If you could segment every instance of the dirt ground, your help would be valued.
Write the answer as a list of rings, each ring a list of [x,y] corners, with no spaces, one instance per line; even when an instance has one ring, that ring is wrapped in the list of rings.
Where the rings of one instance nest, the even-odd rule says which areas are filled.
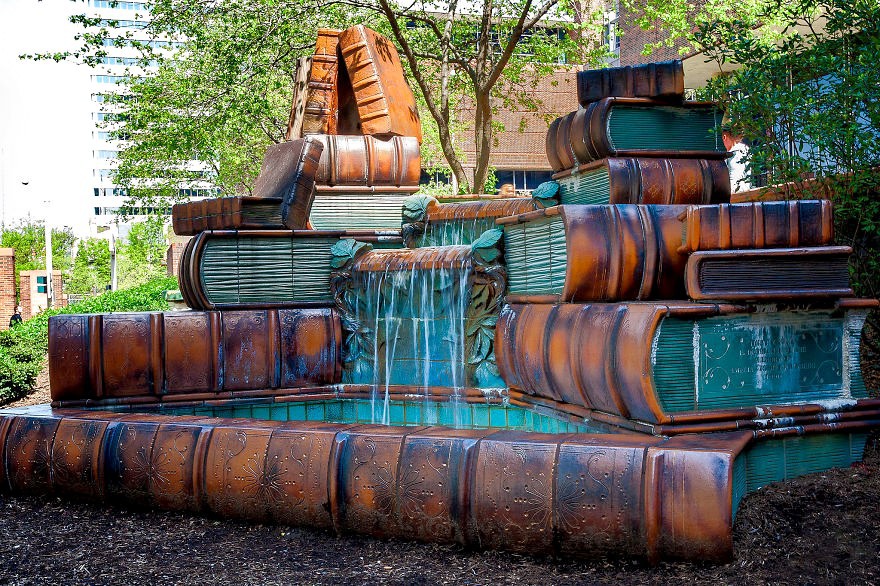
[[[633,560],[567,560],[530,557],[503,552],[474,552],[455,547],[380,540],[356,536],[338,537],[312,530],[247,524],[179,514],[114,507],[41,496],[0,496],[0,584],[194,584],[578,584],[880,584],[880,448],[873,441],[862,464],[767,487],[745,498],[735,524],[735,561],[719,567],[668,563],[653,568]]]

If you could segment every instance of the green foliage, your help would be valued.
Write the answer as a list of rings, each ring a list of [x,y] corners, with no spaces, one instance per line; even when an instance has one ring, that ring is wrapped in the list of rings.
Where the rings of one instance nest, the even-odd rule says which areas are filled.
[[[119,287],[125,289],[133,287],[162,276],[167,271],[164,265],[165,255],[167,249],[165,220],[161,217],[153,216],[144,221],[133,224],[125,240],[118,248],[118,255]]]
[[[6,228],[0,236],[0,246],[15,249],[15,278],[18,283],[19,272],[23,270],[32,270],[45,269],[45,230],[43,222],[23,222],[15,227]],[[53,270],[67,271],[71,266],[71,250],[75,239],[70,228],[56,229],[52,228],[52,244]]]
[[[74,59],[94,65],[115,48],[134,48],[144,63],[158,64],[158,70],[145,77],[134,69],[123,85],[125,96],[106,95],[108,112],[115,112],[107,128],[125,142],[113,180],[129,193],[128,205],[162,210],[192,189],[215,189],[223,194],[241,194],[250,191],[266,147],[283,139],[289,112],[292,80],[298,58],[312,53],[317,27],[344,28],[362,22],[390,36],[403,49],[402,58],[421,109],[425,161],[454,175],[462,192],[483,191],[487,183],[488,163],[496,134],[504,129],[492,121],[499,106],[530,110],[541,108],[532,91],[548,72],[561,63],[597,63],[607,54],[600,43],[591,42],[600,22],[567,0],[489,2],[460,6],[457,0],[441,5],[423,1],[398,5],[384,0],[357,0],[341,3],[312,0],[227,0],[221,3],[198,0],[157,0],[151,3],[151,20],[145,28],[122,34],[98,18],[79,15],[71,19],[83,27],[78,51],[23,56],[34,59]],[[472,178],[464,175],[464,152],[452,137],[472,136],[478,164]],[[463,107],[475,111],[475,118],[459,115]],[[181,39],[176,47],[168,39]]]
[[[11,401],[26,394],[32,390],[37,376],[43,367],[48,349],[48,320],[50,316],[61,314],[167,310],[168,306],[163,293],[169,289],[176,289],[178,285],[176,278],[159,278],[132,289],[109,292],[63,308],[48,310],[19,325],[0,333],[0,404]]]
[[[741,66],[730,74],[711,79],[703,96],[720,101],[727,112],[733,134],[743,136],[751,145],[746,161],[752,173],[769,186],[785,184],[789,196],[799,198],[831,196],[834,206],[836,240],[854,248],[851,266],[854,287],[859,295],[873,297],[880,295],[880,140],[880,89],[876,68],[880,53],[880,5],[874,0],[798,0],[791,2],[766,4],[756,16],[760,23],[777,23],[777,27],[754,26],[754,19],[738,17],[700,24],[692,33],[692,41],[717,65],[735,63]],[[873,316],[868,323],[874,330],[880,325]]]
[[[66,285],[66,292],[76,294],[92,294],[104,291],[111,281],[110,268],[110,252],[107,240],[99,238],[89,238],[80,241],[78,247],[71,275]]]

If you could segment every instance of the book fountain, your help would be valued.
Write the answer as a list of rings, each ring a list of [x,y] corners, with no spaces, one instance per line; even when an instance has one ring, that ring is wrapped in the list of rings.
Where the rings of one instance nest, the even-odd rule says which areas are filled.
[[[680,62],[578,73],[581,108],[551,125],[546,153],[558,174],[529,198],[467,200],[445,203],[417,194],[419,120],[395,50],[387,40],[361,26],[345,31],[321,31],[313,60],[303,63],[287,142],[269,149],[253,196],[182,204],[174,208],[175,231],[193,236],[181,261],[181,290],[190,312],[55,316],[49,321],[52,405],[0,410],[0,488],[18,492],[45,491],[219,516],[374,535],[573,556],[611,555],[722,561],[732,555],[732,526],[741,498],[765,484],[859,461],[869,432],[880,425],[880,400],[869,398],[859,372],[859,342],[865,315],[877,302],[853,298],[845,265],[850,249],[832,246],[831,209],[825,201],[732,204],[724,156],[711,131],[720,117],[712,104],[683,102]]]

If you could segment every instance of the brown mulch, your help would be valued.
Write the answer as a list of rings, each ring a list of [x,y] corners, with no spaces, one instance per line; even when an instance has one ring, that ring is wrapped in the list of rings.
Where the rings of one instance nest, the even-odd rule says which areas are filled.
[[[194,584],[503,584],[681,584],[685,583],[742,584],[880,584],[880,448],[873,441],[864,463],[769,486],[743,500],[734,529],[736,559],[730,564],[715,566],[665,563],[653,568],[633,560],[574,560],[532,557],[503,552],[472,552],[457,547],[382,540],[356,536],[337,537],[313,530],[247,524],[179,514],[101,505],[42,496],[0,496],[0,584],[126,584],[131,583]]]

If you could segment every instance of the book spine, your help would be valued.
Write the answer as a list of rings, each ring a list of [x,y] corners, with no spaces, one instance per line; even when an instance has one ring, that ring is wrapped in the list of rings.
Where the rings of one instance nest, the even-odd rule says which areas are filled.
[[[194,234],[192,213],[193,215],[193,202],[181,203],[172,205],[172,226],[173,230],[176,235],[190,235]]]
[[[734,463],[753,437],[747,432],[665,439],[631,434],[580,437],[511,431],[426,429],[421,432],[399,427],[333,425],[321,422],[197,419],[155,415],[125,415],[109,413],[58,412],[42,416],[18,414],[0,415],[0,467],[11,490],[83,494],[171,510],[198,512],[246,520],[308,526],[387,537],[399,537],[531,553],[559,553],[576,556],[631,555],[649,559],[727,560],[732,554]],[[264,475],[271,469],[271,484],[268,490],[253,490],[253,474]],[[163,482],[151,480],[157,472],[142,462],[159,462]]]
[[[308,80],[302,127],[303,133],[324,133],[333,134],[336,130],[337,91],[338,60],[337,51],[339,40],[339,31],[330,29],[319,29],[314,54],[311,61],[311,66]]]
[[[545,151],[549,162],[552,169],[556,172],[562,171],[566,169],[557,152],[556,145],[558,140],[557,137],[559,131],[559,127],[562,123],[563,118],[561,117],[553,120],[549,126],[545,141]]]
[[[648,204],[669,205],[730,203],[730,188],[729,171],[725,161],[698,159],[638,158],[607,158],[610,191],[609,204]]]
[[[413,137],[396,136],[385,139],[369,136],[315,135],[314,138],[324,145],[315,180],[320,185],[340,186],[395,187],[417,186],[420,178],[421,168],[420,149],[417,140]]]
[[[232,391],[296,388],[338,383],[341,379],[341,326],[335,310],[326,309],[271,309],[255,311],[157,313],[54,316],[50,319],[50,388],[53,401],[105,400],[138,398],[154,402],[168,399],[171,394],[174,400]]]
[[[422,138],[421,127],[414,96],[407,83],[396,47],[388,39],[361,25],[356,25],[339,34],[339,49],[350,79],[363,133],[367,135],[394,135],[415,137],[420,145]]]
[[[307,227],[311,210],[315,195],[315,179],[318,172],[321,157],[324,150],[324,145],[312,136],[301,139],[303,143],[294,172],[294,178],[289,189],[285,193],[281,205],[280,213],[282,224],[286,227],[292,229],[303,229]]]
[[[688,209],[684,218],[684,226],[682,250],[686,252],[709,250],[812,247],[830,245],[833,241],[833,222],[831,201],[826,200],[739,203],[716,206],[695,206]]]
[[[577,73],[577,87],[579,103],[585,107],[592,103],[607,97],[649,98],[679,102],[684,98],[684,77],[682,61],[673,60],[634,66],[629,66],[582,71]]]
[[[211,230],[258,229],[280,229],[284,227],[280,220],[262,219],[258,222],[248,215],[248,209],[253,202],[240,197],[209,198],[196,202],[175,205],[172,211],[172,220],[174,224],[175,233],[179,235],[196,235],[203,231]]]
[[[542,302],[552,301],[575,302],[663,299],[682,299],[685,293],[683,279],[687,256],[678,252],[681,235],[681,224],[677,217],[686,209],[682,206],[588,205],[568,205],[559,207],[565,231],[566,262],[563,289],[557,299],[535,298],[527,294],[520,294],[512,288],[508,296],[511,300]],[[527,253],[510,247],[506,252],[508,256]],[[521,269],[526,272],[542,269],[525,266]],[[508,226],[508,230],[522,229],[519,226]]]
[[[669,419],[660,406],[654,388],[652,373],[652,343],[658,326],[672,304],[634,303],[614,304],[562,304],[558,305],[512,304],[505,307],[496,327],[495,344],[497,364],[502,377],[509,387],[530,394],[650,423],[667,423]],[[690,304],[682,302],[676,305],[704,316],[717,314],[717,306]]]
[[[559,172],[586,163],[614,155],[613,149],[608,139],[606,126],[611,103],[608,99],[591,103],[583,108],[556,119],[551,125],[552,132],[548,132],[547,145],[548,158],[554,171]]]
[[[690,254],[686,267],[685,279],[688,296],[694,300],[777,301],[797,301],[821,298],[829,299],[854,296],[854,292],[850,285],[848,262],[852,249],[848,247],[820,247],[816,248],[792,248],[700,251]]]

